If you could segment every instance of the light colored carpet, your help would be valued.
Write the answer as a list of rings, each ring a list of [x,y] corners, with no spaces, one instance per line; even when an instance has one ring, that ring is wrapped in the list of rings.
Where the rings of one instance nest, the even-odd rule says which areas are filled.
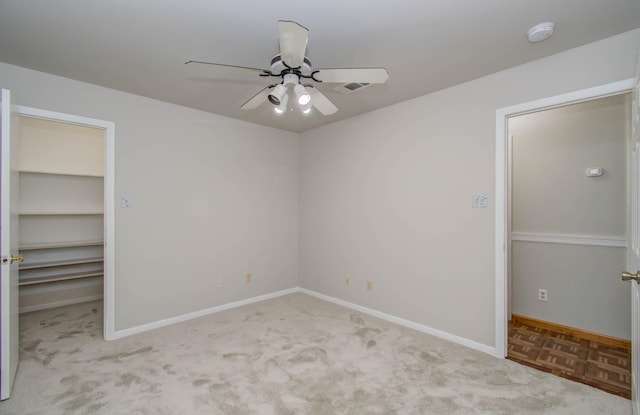
[[[21,362],[12,398],[0,404],[0,413],[6,414],[402,414],[632,414],[630,401],[586,386],[479,352],[301,294],[293,294],[110,342],[102,341],[102,303],[89,303],[30,313],[21,317]]]

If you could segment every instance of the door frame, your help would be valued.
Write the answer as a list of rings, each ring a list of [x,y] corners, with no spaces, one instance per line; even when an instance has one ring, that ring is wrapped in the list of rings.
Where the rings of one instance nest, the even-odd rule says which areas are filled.
[[[507,156],[510,149],[508,141],[508,119],[512,117],[605,97],[630,92],[633,86],[633,78],[616,82],[515,105],[496,110],[496,161],[495,170],[496,174],[495,185],[495,357],[505,358],[507,354],[508,333],[507,329],[508,319],[508,268],[509,263],[508,206],[509,201],[508,192],[508,169]]]
[[[103,336],[105,340],[111,340],[115,338],[115,243],[115,126],[114,122],[57,112],[17,105],[15,111],[16,115],[26,117],[36,118],[51,121],[102,129],[104,129],[105,147],[104,196],[104,266],[103,289],[104,311]]]

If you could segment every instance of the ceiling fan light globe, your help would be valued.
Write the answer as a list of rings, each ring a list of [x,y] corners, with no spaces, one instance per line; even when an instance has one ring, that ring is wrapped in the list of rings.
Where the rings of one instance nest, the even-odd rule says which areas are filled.
[[[294,93],[296,96],[297,100],[300,105],[305,105],[309,103],[311,98],[309,93],[306,90],[303,85],[299,84],[297,84],[294,88]]]
[[[288,95],[284,95],[279,104],[280,105],[275,106],[274,109],[275,112],[280,115],[285,113],[287,109],[288,99]]]
[[[269,94],[268,99],[273,105],[277,105],[276,106],[280,104],[280,102],[278,98],[271,94]]]
[[[305,105],[309,103],[311,99],[309,94],[305,94],[298,97],[298,103],[302,105]]]
[[[280,105],[283,101],[287,91],[285,86],[283,84],[279,84],[270,92],[268,98],[271,103],[275,105]]]

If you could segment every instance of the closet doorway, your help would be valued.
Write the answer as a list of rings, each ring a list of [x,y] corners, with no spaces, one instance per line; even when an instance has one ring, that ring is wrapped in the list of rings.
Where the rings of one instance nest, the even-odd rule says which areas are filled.
[[[19,269],[20,313],[88,301],[103,300],[104,310],[103,332],[105,339],[110,339],[114,330],[114,301],[113,297],[114,277],[114,179],[114,123],[105,121],[17,106],[20,149],[19,179],[20,253],[25,258]]]

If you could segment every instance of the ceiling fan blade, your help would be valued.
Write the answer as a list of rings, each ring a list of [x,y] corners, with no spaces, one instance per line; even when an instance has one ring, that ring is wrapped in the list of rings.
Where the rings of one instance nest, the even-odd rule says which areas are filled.
[[[308,29],[292,21],[281,21],[278,22],[279,26],[279,42],[281,58],[285,64],[292,68],[297,68],[302,66],[304,60],[308,37]]]
[[[240,66],[221,64],[208,62],[196,61],[188,61],[184,63],[191,67],[196,68],[200,68],[208,70],[212,70],[222,72],[243,72],[249,74],[258,74],[256,75],[268,74],[271,72],[263,69]]]
[[[323,94],[316,88],[310,85],[305,85],[311,97],[311,104],[320,112],[324,115],[329,115],[333,114],[338,111],[338,108]]]
[[[254,109],[261,105],[265,101],[266,101],[270,91],[275,85],[269,85],[264,88],[251,98],[242,105],[241,108],[247,110]]]
[[[315,73],[314,77],[322,82],[333,83],[350,83],[352,82],[374,84],[381,84],[386,82],[389,77],[388,71],[384,68],[336,68],[334,69],[319,69],[317,73]]]

